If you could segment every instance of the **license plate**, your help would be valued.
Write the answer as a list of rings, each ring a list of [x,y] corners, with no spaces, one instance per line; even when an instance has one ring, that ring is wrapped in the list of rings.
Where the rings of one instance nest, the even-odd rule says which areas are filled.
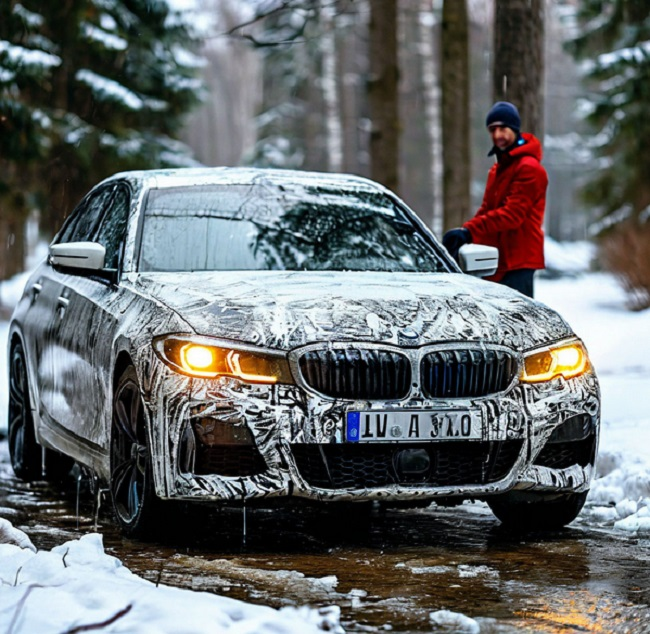
[[[433,411],[413,410],[370,411],[353,411],[347,413],[346,438],[347,442],[406,442],[452,440],[469,440],[482,438],[482,417],[479,409],[450,409]]]

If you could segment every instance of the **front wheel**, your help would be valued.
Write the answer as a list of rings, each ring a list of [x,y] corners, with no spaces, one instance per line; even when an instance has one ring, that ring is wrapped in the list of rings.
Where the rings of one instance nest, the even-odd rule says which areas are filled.
[[[585,503],[588,492],[553,495],[529,492],[512,491],[486,500],[495,516],[508,528],[518,531],[541,531],[556,530],[562,528],[571,522],[577,517]]]
[[[8,424],[8,441],[11,464],[17,477],[26,481],[38,480],[42,474],[42,447],[36,442],[34,423],[31,408],[27,374],[24,351],[21,344],[17,343],[11,350],[10,357]]]
[[[154,490],[150,456],[145,425],[144,407],[135,370],[131,365],[120,376],[114,393],[110,453],[110,488],[114,512],[118,523],[124,534],[135,537],[141,537],[155,529],[160,502]]]

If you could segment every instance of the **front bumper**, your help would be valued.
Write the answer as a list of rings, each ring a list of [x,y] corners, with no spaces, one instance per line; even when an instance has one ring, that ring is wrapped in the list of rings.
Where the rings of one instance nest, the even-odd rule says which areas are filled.
[[[310,394],[295,386],[247,385],[233,379],[195,380],[162,370],[155,394],[167,396],[148,400],[155,487],[160,498],[212,502],[240,502],[253,499],[294,496],[320,501],[407,501],[443,498],[478,499],[516,489],[545,492],[574,493],[588,490],[592,477],[599,432],[600,398],[597,378],[592,372],[569,380],[558,378],[542,384],[517,384],[499,395],[477,399],[447,401],[411,399],[398,403],[342,402]],[[344,422],[346,410],[401,408],[479,407],[483,412],[484,427],[481,440],[402,444],[398,443],[354,444],[344,442]],[[426,459],[430,462],[426,472],[396,472],[396,461]],[[574,428],[576,419],[585,431],[582,438],[563,438],[556,430]],[[222,444],[224,428],[229,435],[228,444]],[[554,449],[554,437],[561,440]]]

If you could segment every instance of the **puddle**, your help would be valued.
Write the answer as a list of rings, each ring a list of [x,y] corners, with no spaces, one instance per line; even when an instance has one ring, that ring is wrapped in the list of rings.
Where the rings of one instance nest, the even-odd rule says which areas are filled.
[[[460,612],[479,621],[482,634],[529,631],[547,633],[586,632],[643,632],[650,618],[650,541],[615,534],[578,522],[575,527],[548,536],[514,537],[503,532],[484,507],[435,508],[350,514],[308,506],[247,509],[245,543],[241,510],[189,510],[183,520],[180,532],[149,544],[123,538],[115,529],[104,502],[98,524],[107,552],[119,558],[134,572],[156,583],[209,592],[276,607],[307,604],[314,606],[340,605],[343,624],[348,632],[388,631],[406,633],[436,631],[428,616],[439,609]],[[37,547],[49,548],[92,531],[95,525],[93,497],[89,491],[82,491],[77,515],[76,481],[58,489],[40,482],[30,485],[15,480],[7,468],[6,443],[0,443],[0,514],[27,532]]]

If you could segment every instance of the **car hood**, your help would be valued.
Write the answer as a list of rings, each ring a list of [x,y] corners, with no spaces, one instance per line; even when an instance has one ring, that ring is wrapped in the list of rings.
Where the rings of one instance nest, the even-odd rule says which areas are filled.
[[[499,344],[522,350],[572,335],[570,327],[558,314],[543,304],[532,300],[504,286],[456,273],[311,272],[238,271],[234,272],[154,273],[138,274],[132,281],[136,290],[176,311],[195,332],[272,348],[288,350],[308,343],[338,341],[362,341],[414,346],[449,341],[477,341]]]

